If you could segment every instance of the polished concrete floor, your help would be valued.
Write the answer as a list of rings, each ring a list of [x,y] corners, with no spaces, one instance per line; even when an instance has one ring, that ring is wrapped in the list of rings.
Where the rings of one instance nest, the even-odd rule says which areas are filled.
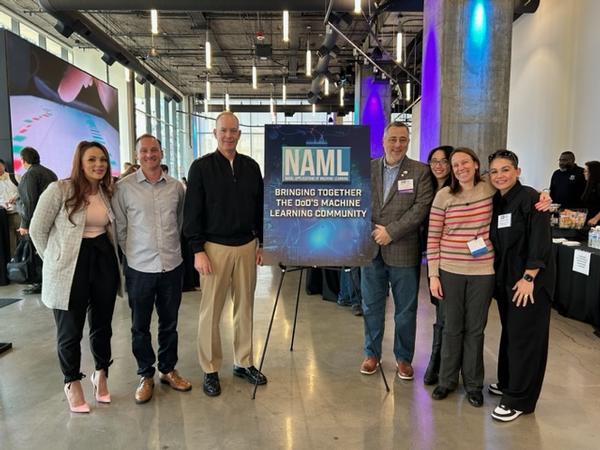
[[[132,397],[138,381],[130,349],[129,310],[126,301],[119,300],[114,316],[113,359],[109,381],[113,403],[99,406],[93,401],[90,415],[76,415],[68,412],[55,350],[55,331],[51,312],[42,305],[37,295],[24,296],[24,300],[0,309],[0,341],[12,340],[15,349],[0,356],[0,449],[278,449],[364,448],[369,449],[415,448],[564,449],[600,448],[600,339],[594,336],[591,327],[562,317],[553,312],[549,361],[545,384],[536,413],[507,424],[494,423],[489,416],[497,401],[486,394],[484,407],[477,409],[467,403],[461,390],[441,402],[430,399],[431,388],[423,385],[422,378],[429,354],[432,308],[422,287],[418,321],[417,347],[414,363],[416,374],[415,381],[402,381],[395,375],[391,339],[392,311],[388,308],[387,332],[384,344],[384,365],[391,390],[386,394],[380,375],[364,376],[358,370],[362,357],[362,320],[351,315],[350,310],[314,296],[302,296],[294,352],[289,351],[298,273],[289,273],[286,278],[264,367],[270,383],[259,389],[256,400],[251,399],[252,385],[231,375],[231,308],[226,309],[222,326],[225,361],[221,374],[222,396],[213,399],[202,394],[202,375],[196,358],[196,342],[199,293],[185,293],[180,313],[178,370],[194,384],[192,392],[180,393],[158,384],[152,402],[137,406]],[[262,352],[279,273],[267,267],[260,269],[255,312],[255,353]],[[494,382],[499,331],[498,313],[492,304],[485,344],[486,383]],[[83,342],[83,372],[90,373],[93,366],[88,346]],[[0,287],[0,297],[20,296],[19,286]],[[92,399],[89,377],[83,381],[88,401]]]

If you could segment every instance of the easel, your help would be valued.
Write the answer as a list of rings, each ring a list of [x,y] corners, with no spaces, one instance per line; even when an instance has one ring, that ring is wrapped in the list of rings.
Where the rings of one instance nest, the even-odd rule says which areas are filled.
[[[283,283],[286,273],[291,272],[300,271],[296,299],[293,327],[290,347],[290,351],[293,351],[298,312],[300,294],[302,283],[303,274],[306,269],[316,268],[311,266],[297,266],[289,267],[279,262],[280,274],[280,278],[276,296],[274,302],[271,316],[258,370],[262,372],[264,362],[276,311]],[[390,391],[388,383],[381,364],[381,355],[375,355],[378,367],[380,372],[385,386],[386,392]],[[349,272],[350,268],[330,267],[318,267],[324,269],[343,270]],[[258,386],[258,378],[254,386],[252,397],[253,401],[255,399]],[[372,341],[372,335],[365,321],[365,328]],[[354,285],[355,291],[358,287],[354,279],[350,277]]]

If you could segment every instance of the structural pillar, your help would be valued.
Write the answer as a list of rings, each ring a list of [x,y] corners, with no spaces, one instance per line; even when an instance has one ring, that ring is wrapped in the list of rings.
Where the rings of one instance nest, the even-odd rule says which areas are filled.
[[[389,123],[391,114],[391,88],[389,81],[378,79],[373,73],[372,67],[358,64],[355,67],[355,96],[354,121],[356,125],[370,125],[370,150],[372,159],[382,156],[384,152],[383,147],[383,135],[385,127]]]
[[[420,154],[421,160],[425,160],[429,151],[439,145],[462,146],[472,148],[479,156],[483,163],[487,163],[487,155],[506,146],[508,114],[511,46],[513,19],[513,0],[424,0],[424,36],[423,49]]]

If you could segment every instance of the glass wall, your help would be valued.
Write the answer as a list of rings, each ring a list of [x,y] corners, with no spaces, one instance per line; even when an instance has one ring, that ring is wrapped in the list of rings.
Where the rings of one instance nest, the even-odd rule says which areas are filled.
[[[276,113],[274,119],[269,112],[255,112],[253,113],[235,113],[240,122],[241,135],[237,149],[240,153],[249,155],[258,162],[264,174],[264,126],[272,124],[305,124],[328,125],[328,112],[318,112],[314,114],[310,112],[295,113],[292,117],[287,117],[282,113]],[[195,157],[199,157],[216,150],[216,140],[213,134],[217,113],[202,114],[193,116],[195,132],[194,141]],[[353,125],[353,116],[350,112],[344,116],[341,124],[348,125]],[[269,105],[263,100],[244,100],[239,103],[245,104]],[[291,100],[286,104],[293,104]],[[295,104],[302,104],[300,101]]]

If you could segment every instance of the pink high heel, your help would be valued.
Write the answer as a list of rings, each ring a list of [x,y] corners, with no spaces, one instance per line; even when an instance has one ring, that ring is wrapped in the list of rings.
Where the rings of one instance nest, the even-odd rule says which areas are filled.
[[[100,371],[96,371],[94,372],[93,372],[90,378],[93,388],[93,390],[94,396],[97,402],[102,403],[111,403],[111,398],[110,393],[108,393],[104,395],[100,395],[98,392],[98,378]]]
[[[64,384],[64,390],[69,406],[71,412],[76,413],[89,413],[90,409],[89,405],[84,401],[81,405],[74,405],[73,402],[74,400],[71,395],[71,388],[74,383],[80,383],[78,380],[73,382]],[[83,398],[83,392],[82,395]],[[81,386],[80,387],[81,390]]]

